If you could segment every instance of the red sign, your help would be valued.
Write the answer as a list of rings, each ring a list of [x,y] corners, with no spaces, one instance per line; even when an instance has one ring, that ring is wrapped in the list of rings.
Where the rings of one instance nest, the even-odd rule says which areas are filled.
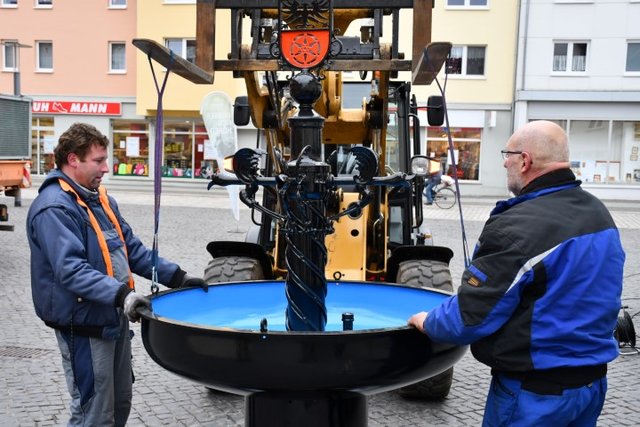
[[[32,101],[32,113],[43,114],[58,114],[81,115],[121,115],[121,103],[117,102],[101,102],[79,101]]]
[[[316,29],[308,29],[304,30],[283,30],[280,35],[281,49],[282,56],[291,65],[300,69],[310,69],[320,64],[324,59],[329,51],[330,39],[328,30]]]

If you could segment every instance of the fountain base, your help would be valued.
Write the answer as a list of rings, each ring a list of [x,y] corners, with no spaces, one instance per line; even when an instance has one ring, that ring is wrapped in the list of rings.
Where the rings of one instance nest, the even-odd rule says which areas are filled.
[[[368,422],[367,396],[359,393],[343,391],[336,391],[332,392],[262,392],[251,394],[245,398],[245,427],[336,427],[340,426],[359,427],[366,427]]]

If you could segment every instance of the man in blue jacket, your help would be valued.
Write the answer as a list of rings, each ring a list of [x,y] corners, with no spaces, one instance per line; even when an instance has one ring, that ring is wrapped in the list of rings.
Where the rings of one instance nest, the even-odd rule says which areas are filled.
[[[408,322],[434,340],[470,346],[474,357],[491,368],[492,381],[486,404],[483,425],[488,426],[595,426],[605,400],[607,364],[618,356],[618,347],[613,335],[619,310],[625,256],[618,231],[606,207],[595,197],[583,190],[570,169],[567,136],[559,126],[549,121],[534,121],[517,130],[502,151],[509,189],[515,196],[496,205],[480,236],[471,264],[464,272],[457,294],[435,309],[413,315]]]
[[[149,300],[134,291],[132,272],[149,279],[152,275],[152,252],[144,246],[121,215],[114,199],[108,196],[101,184],[102,178],[109,170],[107,163],[108,139],[91,125],[76,123],[62,134],[54,153],[57,168],[47,176],[29,210],[26,228],[31,251],[31,271],[32,293],[36,313],[47,325],[55,330],[71,400],[69,426],[125,425],[131,408],[132,390],[131,341],[129,321],[138,321],[137,307],[150,306]],[[207,287],[202,279],[190,276],[176,264],[160,258],[157,269],[158,282],[173,288],[197,286],[206,291]]]

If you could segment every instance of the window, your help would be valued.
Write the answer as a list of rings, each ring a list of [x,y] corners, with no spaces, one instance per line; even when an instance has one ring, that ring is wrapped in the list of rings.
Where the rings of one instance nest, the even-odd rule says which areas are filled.
[[[553,66],[553,72],[586,72],[587,48],[587,43],[581,42],[559,42],[554,43]]]
[[[480,153],[482,128],[451,128],[452,138],[456,163],[456,168],[459,179],[475,181],[479,180],[479,163]],[[428,127],[427,140],[427,155],[433,157],[439,158],[442,166],[442,170],[449,176],[453,176],[453,170],[451,156],[448,147],[448,141],[446,131],[441,127]]]
[[[487,7],[488,5],[488,0],[447,0],[447,6],[452,7]]]
[[[142,122],[135,122],[120,120],[113,120],[113,133],[112,137],[113,145],[113,175],[144,176],[149,176],[149,134],[148,123]]]
[[[192,39],[176,38],[170,38],[165,41],[166,47],[181,57],[192,63],[195,63],[196,45],[196,41]]]
[[[17,7],[18,3],[18,1],[16,0],[0,0],[1,1],[0,6],[3,7],[8,7],[13,8]]]
[[[109,8],[120,9],[126,8],[127,6],[127,0],[109,0]]]
[[[55,138],[54,121],[54,117],[43,117],[33,116],[32,119],[32,166],[31,174],[45,175],[55,167],[55,163],[54,150],[58,142]]]
[[[639,156],[640,138],[640,121],[586,120],[566,120],[566,127],[570,143],[571,167],[578,178],[585,182],[602,183],[640,183],[640,160]]]
[[[40,42],[36,42],[37,49],[37,71],[41,71],[49,72],[53,71],[53,61],[52,42],[38,41]]]
[[[3,71],[18,71],[17,54],[17,41],[12,41],[6,40],[1,43],[3,52],[3,62],[2,67]]]
[[[627,46],[627,51],[626,66],[625,71],[630,72],[640,72],[640,41],[638,42],[629,42]]]
[[[450,74],[466,75],[471,76],[480,76],[484,75],[485,69],[485,53],[486,47],[482,46],[453,46],[451,52],[447,65],[447,73]]]
[[[343,85],[343,90],[341,99],[342,101],[342,108],[349,109],[361,109],[362,107],[363,99],[368,102],[370,100],[372,88],[371,83],[351,82],[345,82]]]
[[[36,0],[36,5],[35,3],[36,8],[52,8],[53,4],[52,5],[53,1],[51,0]]]
[[[166,177],[191,178],[204,178],[214,171],[217,166],[214,160],[208,158],[205,154],[205,145],[208,138],[207,131],[202,121],[183,121],[179,122],[165,122],[164,129],[164,151],[163,155],[164,159],[162,169],[162,175]]]
[[[123,42],[109,42],[109,61],[110,65],[109,72],[112,73],[126,73],[126,44]]]

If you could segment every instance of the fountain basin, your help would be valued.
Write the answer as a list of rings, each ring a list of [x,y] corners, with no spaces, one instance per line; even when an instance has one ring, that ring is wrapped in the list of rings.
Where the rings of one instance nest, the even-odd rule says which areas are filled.
[[[387,391],[431,377],[449,368],[463,356],[467,347],[432,342],[428,337],[405,324],[411,314],[438,306],[449,295],[438,291],[383,283],[361,282],[329,282],[326,301],[328,320],[326,332],[302,332],[286,331],[284,317],[286,305],[284,281],[261,281],[211,285],[207,294],[200,289],[169,290],[152,297],[152,310],[141,310],[143,343],[150,356],[165,369],[209,387],[247,396],[257,393],[316,393],[352,392],[359,396]],[[342,331],[342,315],[346,311],[354,314],[353,331]],[[267,331],[260,331],[260,321],[267,318]]]

